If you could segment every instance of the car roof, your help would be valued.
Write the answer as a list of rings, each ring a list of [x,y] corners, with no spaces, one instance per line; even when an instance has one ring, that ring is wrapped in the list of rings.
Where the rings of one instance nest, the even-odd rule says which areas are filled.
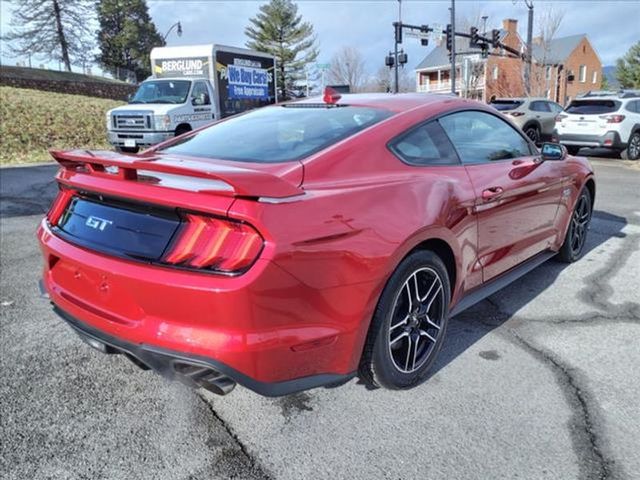
[[[363,94],[342,94],[336,105],[349,105],[384,109],[399,113],[411,110],[415,108],[430,105],[434,105],[446,102],[455,105],[468,105],[468,101],[449,94],[402,93],[401,94],[383,93],[367,93]],[[302,100],[287,103],[316,105],[325,103],[321,97],[310,97]]]
[[[514,101],[547,101],[555,103],[554,101],[547,98],[541,97],[513,97],[509,98],[496,98],[491,101],[499,101],[503,102]]]

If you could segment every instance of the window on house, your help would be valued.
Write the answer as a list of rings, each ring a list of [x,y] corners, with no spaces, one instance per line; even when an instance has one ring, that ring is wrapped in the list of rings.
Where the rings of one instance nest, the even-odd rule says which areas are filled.
[[[597,71],[594,71],[592,77],[592,83],[595,84],[597,83]]]
[[[548,81],[551,77],[551,68],[552,67],[548,66],[546,68],[546,78]]]
[[[492,72],[492,76],[493,80],[497,80],[499,76],[499,69],[497,65],[496,64],[493,68]]]
[[[545,98],[546,98],[550,99],[551,97],[551,90],[549,89],[547,89],[545,93]]]
[[[581,83],[585,83],[586,81],[587,73],[587,69],[586,65],[580,65],[579,70],[579,80]]]

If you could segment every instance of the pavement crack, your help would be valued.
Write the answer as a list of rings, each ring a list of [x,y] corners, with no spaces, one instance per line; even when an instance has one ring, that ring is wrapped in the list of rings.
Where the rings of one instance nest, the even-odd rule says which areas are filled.
[[[196,397],[200,399],[205,405],[214,418],[217,420],[227,433],[233,440],[242,454],[251,466],[254,471],[254,476],[251,478],[259,478],[265,480],[271,480],[275,478],[269,473],[266,470],[258,461],[255,457],[251,455],[246,446],[230,426],[216,411],[213,406],[201,393],[196,390],[195,393]]]
[[[614,460],[606,456],[603,449],[601,436],[596,427],[595,421],[597,405],[590,400],[586,389],[578,379],[577,370],[568,366],[558,359],[556,355],[542,348],[535,346],[512,329],[506,329],[509,335],[505,337],[540,361],[551,368],[556,377],[566,399],[574,414],[574,419],[569,432],[573,443],[574,451],[579,458],[580,478],[592,480],[611,480],[623,477],[622,473]]]
[[[640,320],[640,306],[638,303],[628,302],[618,305],[611,303],[609,299],[613,295],[614,290],[609,283],[612,278],[625,266],[632,252],[640,248],[640,235],[636,234],[632,235],[627,235],[621,246],[611,254],[611,259],[601,268],[591,274],[584,279],[585,285],[578,294],[581,300],[595,308],[611,314],[616,317],[627,316]]]

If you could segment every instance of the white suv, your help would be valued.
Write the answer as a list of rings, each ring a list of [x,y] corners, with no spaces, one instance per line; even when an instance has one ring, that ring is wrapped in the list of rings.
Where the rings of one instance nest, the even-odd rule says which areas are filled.
[[[566,146],[570,154],[575,155],[581,147],[607,148],[621,152],[622,158],[636,160],[640,158],[640,92],[623,91],[615,94],[602,93],[594,96],[588,94],[583,97],[572,100],[562,113],[557,116],[554,135],[556,141]]]

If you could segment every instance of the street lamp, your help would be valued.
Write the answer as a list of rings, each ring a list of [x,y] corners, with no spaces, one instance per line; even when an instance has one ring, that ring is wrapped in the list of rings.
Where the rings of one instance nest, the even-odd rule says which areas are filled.
[[[166,33],[163,38],[163,40],[166,44],[166,40],[168,36],[175,27],[177,27],[177,34],[180,38],[182,35],[182,29],[180,21],[178,21],[172,25]]]

